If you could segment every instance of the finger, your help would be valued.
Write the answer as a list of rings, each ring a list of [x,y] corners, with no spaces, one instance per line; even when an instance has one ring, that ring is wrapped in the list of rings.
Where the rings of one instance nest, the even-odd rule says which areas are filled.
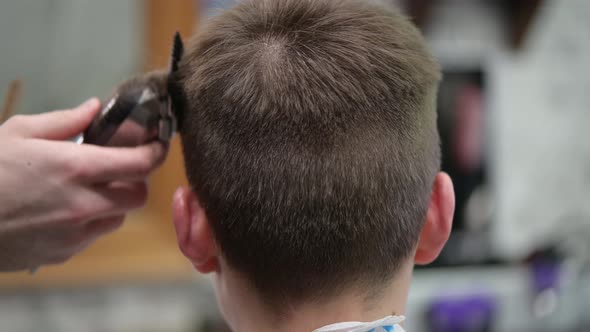
[[[90,240],[93,241],[100,237],[108,234],[113,232],[121,227],[125,219],[125,215],[116,215],[118,216],[110,217],[93,221],[86,225],[84,230]]]
[[[124,147],[116,148],[112,147],[80,146],[79,152],[76,159],[81,161],[81,168],[79,174],[82,180],[94,183],[117,181],[143,180],[149,176],[149,174],[162,164],[165,159],[167,152],[167,147],[160,142],[153,142],[148,144],[131,148]]]
[[[114,182],[97,189],[97,193],[104,198],[103,204],[98,203],[97,208],[97,215],[102,217],[106,215],[124,214],[132,210],[138,209],[144,206],[147,200],[148,188],[146,181],[141,181],[139,182]]]
[[[96,220],[86,225],[85,229],[83,230],[84,234],[85,241],[79,244],[75,249],[75,253],[79,253],[87,248],[95,242],[101,237],[105,236],[115,231],[121,227],[125,219],[125,215],[118,215],[111,217],[107,217],[103,219]]]
[[[46,239],[45,246],[54,241],[54,245],[48,247],[52,250],[47,251],[47,256],[43,264],[51,264],[62,263],[79,253],[85,249],[100,237],[112,232],[119,228],[122,224],[125,218],[125,214],[119,214],[113,216],[97,219],[79,227],[69,227],[63,230],[53,239]]]
[[[105,185],[95,186],[82,191],[76,195],[71,203],[71,208],[61,220],[67,225],[85,225],[90,221],[104,218],[116,215],[122,215],[128,212],[142,207],[145,203],[147,199],[147,184],[144,182],[115,182]]]
[[[21,136],[29,138],[38,138],[52,140],[63,140],[71,138],[84,131],[90,124],[100,109],[100,103],[98,99],[92,98],[76,108],[68,110],[48,112],[43,114],[15,117],[11,124],[11,128],[19,133]]]

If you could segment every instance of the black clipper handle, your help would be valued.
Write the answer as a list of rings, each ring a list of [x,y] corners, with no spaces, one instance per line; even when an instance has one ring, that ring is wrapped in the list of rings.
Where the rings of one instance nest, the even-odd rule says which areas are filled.
[[[122,96],[118,95],[114,96],[93,121],[84,134],[83,141],[86,144],[91,144],[95,145],[106,146],[117,131],[119,127],[129,116],[138,105],[139,95],[134,93]]]

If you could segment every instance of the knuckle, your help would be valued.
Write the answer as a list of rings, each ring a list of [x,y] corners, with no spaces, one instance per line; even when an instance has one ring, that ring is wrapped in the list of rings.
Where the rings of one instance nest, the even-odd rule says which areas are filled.
[[[18,114],[20,115],[15,115],[11,116],[8,120],[7,119],[3,126],[6,128],[10,129],[14,128],[23,127],[27,121],[27,120],[26,116],[22,115]]]
[[[84,178],[90,177],[92,173],[91,170],[91,165],[89,165],[87,161],[78,156],[74,154],[69,154],[64,158],[63,163],[63,168],[67,174],[67,178],[72,180],[76,180]]]
[[[27,117],[27,116],[19,114],[11,116],[7,121],[7,124],[11,123],[12,124],[21,124],[26,123]]]

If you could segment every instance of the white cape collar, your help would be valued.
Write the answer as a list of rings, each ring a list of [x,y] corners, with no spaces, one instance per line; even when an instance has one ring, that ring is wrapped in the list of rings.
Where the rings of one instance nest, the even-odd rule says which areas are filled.
[[[403,316],[389,316],[372,322],[345,322],[333,324],[315,330],[312,332],[405,332],[399,324],[406,318]]]

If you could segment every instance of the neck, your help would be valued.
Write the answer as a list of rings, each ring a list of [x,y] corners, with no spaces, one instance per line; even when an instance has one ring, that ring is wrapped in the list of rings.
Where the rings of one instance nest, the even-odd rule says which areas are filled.
[[[405,305],[407,298],[407,287],[398,287],[392,284],[381,290],[378,298],[369,298],[364,294],[352,292],[345,294],[341,294],[322,303],[310,303],[294,308],[279,322],[278,326],[272,326],[263,331],[293,331],[310,332],[321,327],[335,323],[352,321],[369,322],[374,321],[392,315],[402,315],[405,311]]]
[[[278,318],[272,313],[267,312],[264,306],[250,288],[245,285],[244,279],[226,275],[222,278],[217,277],[217,288],[219,300],[223,311],[234,332],[272,332],[283,331],[310,332],[321,327],[335,323],[353,321],[369,322],[393,315],[404,315],[413,265],[409,264],[398,272],[395,278],[381,289],[377,296],[368,299],[365,292],[351,290],[320,302],[311,302],[296,306],[285,305],[284,314]]]

